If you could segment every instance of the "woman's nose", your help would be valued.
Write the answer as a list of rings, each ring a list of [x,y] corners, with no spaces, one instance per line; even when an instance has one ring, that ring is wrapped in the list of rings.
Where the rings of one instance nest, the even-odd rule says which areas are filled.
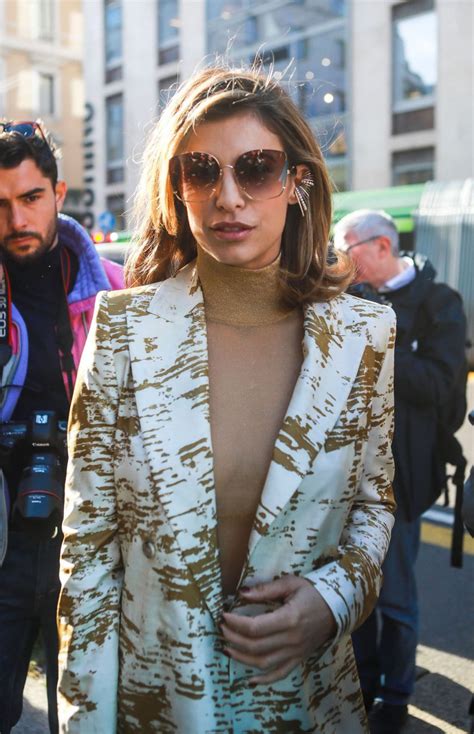
[[[245,196],[237,182],[233,166],[228,165],[222,167],[222,174],[216,190],[216,206],[227,210],[231,210],[245,206]]]

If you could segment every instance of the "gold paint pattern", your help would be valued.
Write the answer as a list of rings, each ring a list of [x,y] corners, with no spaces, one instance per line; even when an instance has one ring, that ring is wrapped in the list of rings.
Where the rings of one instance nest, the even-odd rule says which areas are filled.
[[[203,298],[192,263],[170,281],[127,291],[101,294],[79,372],[70,417],[69,452],[61,575],[63,586],[59,611],[61,638],[59,695],[60,731],[75,734],[189,733],[314,732],[321,734],[363,734],[367,727],[349,633],[370,613],[380,588],[381,569],[393,521],[391,434],[393,419],[393,378],[394,316],[389,308],[343,295],[328,303],[310,305],[305,312],[304,361],[276,445],[249,542],[248,555],[241,583],[248,585],[289,573],[305,576],[316,586],[333,611],[338,627],[336,639],[305,661],[282,681],[255,689],[246,684],[251,671],[221,654],[218,624],[223,612],[210,429],[206,329]]]

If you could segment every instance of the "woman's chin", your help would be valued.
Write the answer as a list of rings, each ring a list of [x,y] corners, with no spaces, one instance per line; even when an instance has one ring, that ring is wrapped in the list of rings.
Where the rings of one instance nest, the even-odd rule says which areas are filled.
[[[201,247],[204,251],[218,262],[225,265],[248,269],[260,269],[265,267],[275,261],[279,254],[279,248],[275,250],[272,248],[263,252],[258,248],[252,245],[244,243],[227,243],[216,246],[210,246],[207,244]]]

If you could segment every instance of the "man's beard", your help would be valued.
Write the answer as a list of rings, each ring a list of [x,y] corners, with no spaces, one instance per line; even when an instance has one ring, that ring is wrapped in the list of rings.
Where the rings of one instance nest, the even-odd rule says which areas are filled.
[[[57,215],[54,216],[44,237],[39,232],[29,231],[25,231],[6,236],[0,244],[0,250],[3,251],[5,258],[13,261],[19,265],[27,266],[33,264],[38,261],[52,248],[56,241],[57,235]],[[14,244],[16,240],[21,240],[27,237],[37,240],[38,244],[33,251],[23,254],[10,250],[9,243]]]

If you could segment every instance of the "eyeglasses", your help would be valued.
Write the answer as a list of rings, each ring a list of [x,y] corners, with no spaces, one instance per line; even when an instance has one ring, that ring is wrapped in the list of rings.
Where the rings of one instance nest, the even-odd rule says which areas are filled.
[[[373,236],[357,242],[347,247],[339,247],[343,252],[347,253],[356,247],[360,246],[360,245],[374,241],[380,238],[381,235],[375,235]]]
[[[37,122],[31,121],[11,121],[7,122],[0,122],[0,130],[4,133],[17,133],[26,138],[34,137],[38,133],[45,143],[48,145],[45,135],[41,127]]]
[[[174,193],[182,202],[202,202],[210,199],[215,192],[219,182],[222,177],[224,168],[229,168],[233,170],[236,182],[240,189],[250,200],[265,200],[276,198],[282,194],[286,187],[287,176],[292,172],[288,167],[288,161],[285,152],[278,150],[259,149],[245,152],[238,157],[234,165],[221,166],[216,157],[208,153],[200,152],[190,152],[175,156],[170,159],[169,166],[170,177]]]

